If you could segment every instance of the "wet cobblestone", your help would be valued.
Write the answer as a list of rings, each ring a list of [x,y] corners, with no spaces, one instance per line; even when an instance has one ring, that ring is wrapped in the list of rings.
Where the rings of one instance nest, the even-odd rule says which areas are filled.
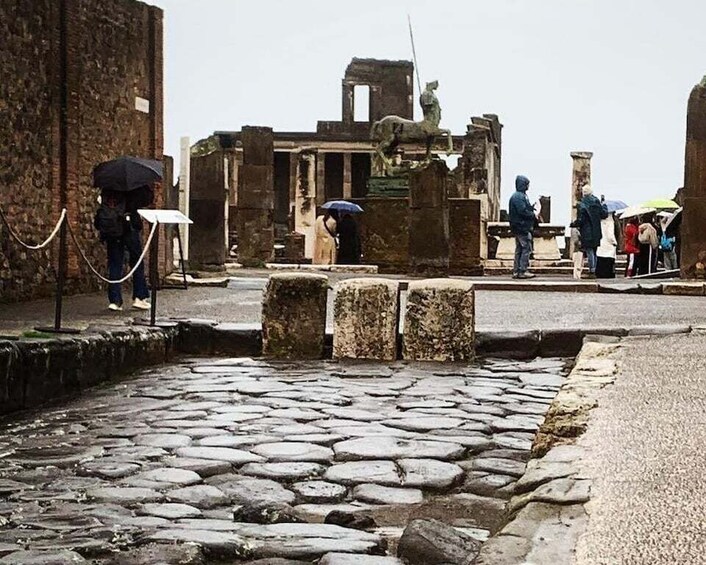
[[[485,360],[474,366],[403,364],[271,363],[246,358],[194,359],[141,373],[132,379],[98,388],[71,402],[0,423],[0,563],[32,558],[32,563],[98,563],[193,563],[278,557],[311,561],[331,553],[384,555],[393,551],[402,529],[413,517],[437,518],[481,539],[498,525],[504,504],[524,470],[532,438],[565,374],[565,359],[538,359],[530,361]],[[369,516],[377,524],[366,532],[321,521],[333,510]],[[198,544],[203,554],[175,550],[173,542]],[[321,562],[334,563],[335,555]]]

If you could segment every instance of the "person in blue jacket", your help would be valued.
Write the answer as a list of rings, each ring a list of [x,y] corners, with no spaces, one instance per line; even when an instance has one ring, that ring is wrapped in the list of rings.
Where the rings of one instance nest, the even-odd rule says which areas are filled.
[[[536,220],[535,211],[526,194],[529,188],[530,180],[524,176],[518,175],[515,180],[516,191],[511,197],[509,203],[509,218],[511,231],[515,237],[516,244],[513,271],[513,278],[527,279],[534,278],[534,274],[528,272],[530,256],[533,248],[532,235]]]

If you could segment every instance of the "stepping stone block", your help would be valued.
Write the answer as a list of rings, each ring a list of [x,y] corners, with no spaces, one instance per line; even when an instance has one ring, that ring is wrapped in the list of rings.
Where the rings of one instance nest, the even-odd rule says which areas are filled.
[[[448,279],[429,279],[409,283],[403,335],[403,358],[407,360],[424,361],[472,361],[475,357],[474,304],[474,288],[471,282]]]
[[[396,342],[399,304],[398,297],[398,283],[394,281],[368,278],[360,278],[343,281],[337,285],[334,303],[334,326],[333,357],[339,359],[396,360],[397,346]]]
[[[323,275],[304,273],[278,273],[270,276],[265,292],[262,319],[263,341],[263,355],[270,358],[289,359],[319,359],[323,357],[328,285],[328,278]]]

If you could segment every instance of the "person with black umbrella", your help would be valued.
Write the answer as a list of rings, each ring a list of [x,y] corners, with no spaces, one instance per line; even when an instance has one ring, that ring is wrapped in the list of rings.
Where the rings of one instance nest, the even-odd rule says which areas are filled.
[[[94,186],[101,188],[100,204],[94,219],[94,224],[100,235],[101,240],[106,244],[108,264],[108,279],[119,280],[122,276],[126,253],[130,269],[135,268],[133,275],[133,309],[150,310],[149,291],[145,275],[144,262],[137,264],[142,254],[141,232],[143,223],[138,210],[152,205],[154,200],[153,182],[162,178],[162,166],[161,162],[129,157],[122,157],[99,165],[94,168]],[[121,311],[123,307],[121,285],[117,283],[108,284],[109,309],[113,311]]]

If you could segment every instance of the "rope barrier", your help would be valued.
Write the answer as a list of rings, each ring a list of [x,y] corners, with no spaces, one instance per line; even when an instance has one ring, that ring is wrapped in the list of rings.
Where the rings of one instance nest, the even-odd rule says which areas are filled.
[[[76,236],[70,223],[67,221],[68,230],[74,243],[83,259],[94,274],[100,279],[109,284],[120,284],[126,281],[132,276],[143,261],[150,247],[154,235],[159,225],[157,222],[154,223],[142,252],[138,260],[131,270],[122,278],[118,280],[111,280],[103,276],[91,263],[86,254],[79,244]]]
[[[67,210],[63,208],[60,217],[54,229],[46,240],[42,243],[38,245],[31,245],[26,243],[13,231],[2,209],[0,207],[0,217],[7,228],[9,235],[22,246],[30,250],[39,250],[49,245],[59,232],[62,224],[66,218]]]

